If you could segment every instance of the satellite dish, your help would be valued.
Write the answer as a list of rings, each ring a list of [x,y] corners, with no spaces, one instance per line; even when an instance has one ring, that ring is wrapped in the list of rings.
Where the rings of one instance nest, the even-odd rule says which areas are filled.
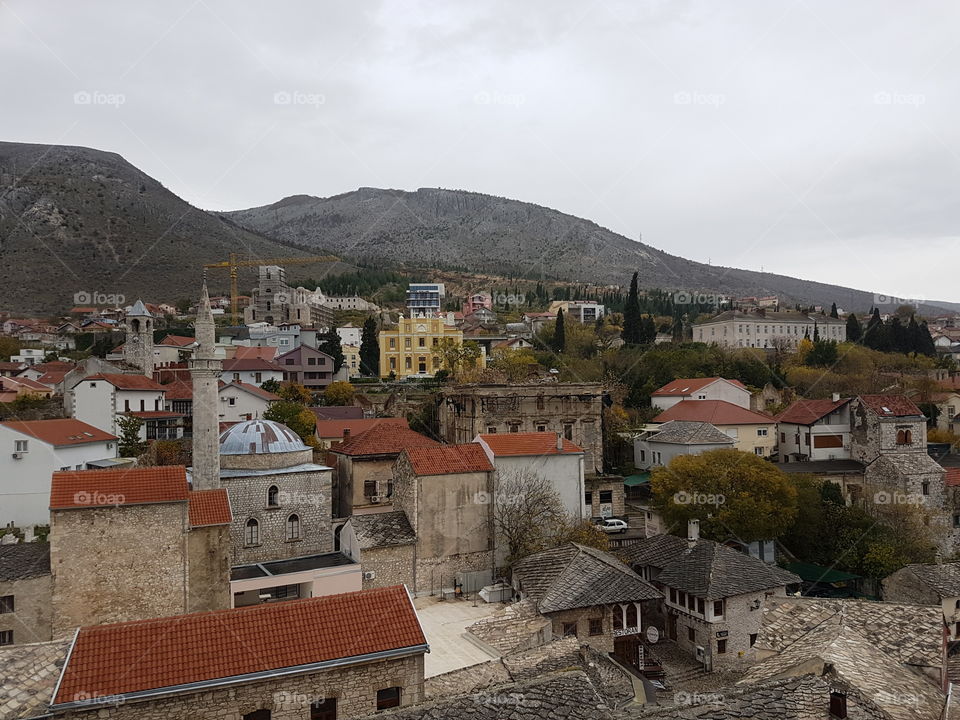
[[[658,642],[659,638],[659,633],[658,629],[654,626],[649,626],[646,630],[646,637],[649,643],[654,644]]]

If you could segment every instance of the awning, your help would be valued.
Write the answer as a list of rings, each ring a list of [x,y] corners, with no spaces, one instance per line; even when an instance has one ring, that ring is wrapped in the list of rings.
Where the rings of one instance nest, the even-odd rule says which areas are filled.
[[[647,472],[631,475],[624,478],[624,485],[628,487],[633,487],[643,485],[649,483],[650,479],[650,473]]]

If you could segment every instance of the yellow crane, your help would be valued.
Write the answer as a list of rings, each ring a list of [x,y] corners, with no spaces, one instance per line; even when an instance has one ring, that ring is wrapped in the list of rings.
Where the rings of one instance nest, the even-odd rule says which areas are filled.
[[[208,269],[228,269],[230,277],[231,307],[231,314],[235,323],[239,321],[238,304],[238,280],[239,268],[269,265],[286,266],[284,265],[304,264],[322,262],[336,262],[341,258],[332,255],[248,260],[238,260],[236,253],[231,253],[229,260],[220,262],[204,264],[204,273]]]

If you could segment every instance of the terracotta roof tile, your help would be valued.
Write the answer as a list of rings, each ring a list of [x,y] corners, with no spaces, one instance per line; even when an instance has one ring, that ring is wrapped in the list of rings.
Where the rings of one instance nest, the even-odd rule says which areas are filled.
[[[583,452],[582,448],[568,440],[562,439],[563,449],[562,453],[557,450],[557,433],[544,432],[542,433],[523,433],[483,434],[479,436],[487,445],[496,456],[520,456],[577,453]]]
[[[903,395],[861,395],[859,397],[862,403],[880,417],[899,417],[922,416],[923,412],[909,399]]]
[[[0,424],[12,430],[35,438],[45,443],[58,447],[105,441],[114,441],[117,437],[81,421],[73,419],[50,419],[31,421],[5,421]]]
[[[235,380],[222,386],[220,390],[230,387],[235,387],[268,401],[272,401],[281,400],[279,396],[256,385]]]
[[[232,513],[226,488],[217,488],[205,490],[190,491],[188,496],[189,508],[189,521],[191,527],[198,527],[216,525],[229,525],[232,521]]]
[[[296,667],[393,650],[421,648],[427,643],[408,593],[402,585],[384,588],[210,612],[80,628],[53,704],[68,703],[84,697],[112,696]]]
[[[164,390],[163,386],[155,382],[154,380],[143,375],[135,374],[101,374],[103,373],[86,377],[84,380],[103,380],[113,385],[118,389],[129,390]]]
[[[245,357],[235,358],[223,360],[223,372],[229,372],[252,371],[269,371],[282,372],[282,367],[275,363],[267,360],[261,357]]]
[[[479,442],[455,445],[448,445],[431,448],[418,448],[405,450],[415,473],[421,476],[481,472],[492,472],[494,468]]]
[[[705,378],[676,379],[668,383],[652,393],[653,396],[683,396],[691,394],[717,381],[721,381],[726,379],[719,377],[707,377]],[[746,389],[742,382],[738,380],[725,380],[730,383],[742,389]]]
[[[944,483],[948,486],[960,486],[960,467],[945,468],[945,474]]]
[[[120,469],[53,472],[52,476],[50,504],[50,510],[144,504],[166,502],[180,502],[188,500],[188,488],[184,466],[157,466]]]
[[[404,418],[381,418],[359,419],[323,419],[317,418],[316,423],[317,438],[342,438],[345,430],[349,430],[350,436],[356,436],[378,426],[394,425],[409,429],[408,421]]]
[[[234,359],[249,359],[254,358],[269,361],[273,361],[276,357],[278,353],[278,348],[267,346],[257,346],[253,347],[237,346],[234,352]]]
[[[352,435],[346,440],[330,448],[331,452],[352,456],[375,455],[399,455],[404,449],[431,447],[436,447],[441,444],[402,425],[392,423],[386,424],[382,423],[357,435]]]
[[[166,335],[157,345],[184,347],[194,344],[197,340],[195,338],[186,336]]]
[[[193,388],[191,383],[183,380],[178,380],[163,386],[165,393],[164,397],[166,401],[174,400],[192,400],[193,396]]]
[[[749,410],[725,401],[715,400],[683,400],[654,418],[653,422],[660,423],[675,420],[706,422],[716,425],[764,424],[772,424],[775,420],[770,416]]]
[[[812,425],[818,420],[849,403],[852,398],[841,399],[837,401],[829,399],[800,399],[796,401],[776,417],[776,421],[802,425]]]

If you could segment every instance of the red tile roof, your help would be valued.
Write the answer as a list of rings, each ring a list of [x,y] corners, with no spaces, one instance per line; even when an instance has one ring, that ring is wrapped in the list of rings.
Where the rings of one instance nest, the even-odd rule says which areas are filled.
[[[188,497],[188,488],[184,466],[156,466],[120,469],[73,471],[59,471],[52,474],[50,504],[50,510],[187,501]]]
[[[557,448],[557,433],[543,432],[541,433],[521,433],[483,434],[479,435],[496,456],[518,456],[578,453],[583,452],[582,448],[568,440],[562,439],[563,449],[562,453]]]
[[[171,335],[167,335],[156,344],[160,345],[169,346],[185,347],[195,343],[197,341],[194,337]]]
[[[260,357],[236,358],[230,359],[223,360],[223,372],[254,371],[262,370],[277,371],[282,371],[281,366]]]
[[[273,361],[276,357],[278,353],[278,348],[266,346],[267,347],[254,347],[236,346],[234,354],[234,359],[244,359],[257,358],[269,361]]]
[[[74,419],[50,419],[31,421],[5,421],[0,424],[14,431],[33,437],[42,442],[58,447],[117,440],[117,437],[84,422]]]
[[[232,609],[81,628],[63,672],[54,706],[91,697],[120,695],[279,670],[409,648],[412,653],[422,652],[427,642],[409,597],[403,585]]]
[[[922,416],[923,412],[909,399],[903,395],[860,395],[862,403],[880,417],[899,417]]]
[[[813,400],[803,399],[797,400],[775,418],[777,421],[802,425],[812,425],[818,420],[849,403],[852,398],[841,399],[837,401],[829,399],[817,399]]]
[[[16,390],[20,388],[32,391],[49,393],[53,389],[48,386],[23,376],[5,377],[0,378],[0,382],[9,390]]]
[[[167,418],[184,417],[184,414],[170,411],[128,411],[121,414],[137,417],[143,419],[152,419]]]
[[[382,423],[356,435],[352,435],[344,441],[330,448],[330,452],[353,456],[376,455],[399,455],[404,449],[431,447],[437,447],[440,443],[416,432],[403,425],[392,423]]]
[[[409,428],[408,421],[404,418],[336,419],[318,419],[316,421],[316,433],[318,438],[342,438],[345,430],[349,430],[351,437],[358,435],[378,426],[389,425],[397,425],[404,428]]]
[[[37,382],[48,387],[56,385],[62,382],[68,371],[47,371],[37,379]]]
[[[153,380],[143,375],[135,374],[103,374],[101,373],[84,378],[85,381],[90,380],[103,380],[122,390],[164,390],[164,387]]]
[[[960,468],[955,467],[946,469],[944,481],[946,486],[960,486]]]
[[[280,400],[279,396],[256,385],[239,381],[233,381],[222,386],[221,389],[232,386],[248,392],[265,400],[271,401]]]
[[[232,521],[232,513],[226,488],[190,491],[188,497],[189,522],[191,527],[197,527],[217,525],[229,525]]]
[[[661,423],[673,420],[701,422],[706,422],[716,425],[764,424],[770,424],[775,421],[772,417],[761,413],[749,410],[725,401],[713,400],[682,400],[653,419],[653,422]]]
[[[182,380],[178,380],[171,383],[163,385],[165,391],[164,400],[192,400],[193,396],[193,390],[192,383]]]
[[[419,448],[405,450],[415,473],[421,476],[481,472],[492,472],[494,468],[479,442],[465,444],[441,446],[433,448]]]
[[[685,396],[693,393],[717,381],[725,380],[730,383],[742,389],[747,389],[740,380],[729,380],[719,377],[708,377],[706,378],[677,379],[670,382],[652,393],[653,396]]]

